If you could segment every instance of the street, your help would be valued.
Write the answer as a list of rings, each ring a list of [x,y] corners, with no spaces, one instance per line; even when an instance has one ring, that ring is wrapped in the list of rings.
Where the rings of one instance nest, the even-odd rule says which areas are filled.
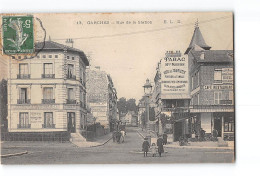
[[[152,157],[150,153],[147,157],[143,157],[141,150],[143,139],[137,132],[137,128],[132,128],[127,128],[127,134],[124,143],[119,144],[115,143],[111,139],[109,142],[102,146],[90,148],[79,148],[68,142],[64,143],[38,142],[24,142],[19,146],[16,142],[16,147],[8,147],[9,153],[13,151],[28,151],[28,153],[20,156],[15,156],[4,158],[2,158],[2,163],[5,164],[124,164],[131,163],[135,164],[140,163],[144,164],[145,163],[222,163],[234,161],[234,157],[233,150],[217,149],[185,149],[165,148],[166,153],[163,154],[162,157]],[[5,148],[5,143],[2,147]]]

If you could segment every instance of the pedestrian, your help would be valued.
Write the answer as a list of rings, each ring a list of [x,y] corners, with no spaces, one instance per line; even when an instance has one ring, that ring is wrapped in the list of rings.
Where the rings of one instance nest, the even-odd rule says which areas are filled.
[[[121,135],[122,134],[118,131],[116,135],[117,143],[120,143]]]
[[[164,133],[163,136],[163,145],[166,145],[167,143],[167,137],[168,137],[166,133]]]
[[[155,143],[152,143],[151,148],[151,152],[153,157],[155,157],[157,152],[158,148]]]
[[[213,132],[213,141],[217,141],[218,132],[214,127]]]
[[[144,157],[147,157],[147,154],[149,150],[150,146],[149,141],[148,143],[148,138],[144,138],[144,141],[142,145],[142,149],[144,153]]]
[[[116,142],[116,139],[117,131],[113,131],[113,137],[112,135],[113,139],[113,142]]]
[[[160,134],[159,137],[157,140],[158,151],[160,158],[161,156],[161,154],[164,153],[163,142],[162,136]]]
[[[123,130],[120,131],[121,135],[122,143],[124,143],[125,137],[125,131]]]

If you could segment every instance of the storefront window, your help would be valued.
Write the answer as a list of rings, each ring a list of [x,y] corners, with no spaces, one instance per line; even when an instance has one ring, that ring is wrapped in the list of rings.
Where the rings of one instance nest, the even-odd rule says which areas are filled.
[[[234,122],[225,122],[224,125],[224,131],[227,132],[234,132]]]
[[[45,112],[44,115],[44,127],[47,128],[53,128],[53,113],[51,112]]]

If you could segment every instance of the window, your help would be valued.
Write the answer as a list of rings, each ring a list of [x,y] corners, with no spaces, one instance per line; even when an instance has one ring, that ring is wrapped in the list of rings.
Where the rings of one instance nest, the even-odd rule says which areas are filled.
[[[29,74],[28,65],[29,64],[19,64],[19,74],[22,75],[28,75]]]
[[[191,83],[191,87],[192,91],[194,86],[193,85],[194,81],[194,77],[192,76]]]
[[[74,57],[72,57],[72,60],[74,60]]]
[[[12,59],[15,59],[15,56],[12,56]]]
[[[21,56],[18,56],[18,59],[21,59]]]
[[[44,74],[53,74],[53,64],[51,63],[44,63]]]
[[[200,76],[199,78],[200,75],[198,71],[197,78],[197,87],[199,86]]]
[[[200,98],[199,100],[200,97],[198,92],[197,97],[197,102],[198,106],[200,102]]]
[[[44,115],[44,126],[42,127],[47,128],[54,128],[53,119],[53,113],[51,112],[45,112]]]
[[[19,123],[18,128],[30,128],[29,119],[29,117],[28,112],[20,112],[19,115]]]
[[[55,58],[58,58],[58,55],[55,55]]]
[[[214,92],[214,104],[216,105],[220,104],[220,101],[222,97],[222,92]]]
[[[75,95],[73,89],[74,88],[68,88],[68,99],[70,100],[74,100],[75,99]]]
[[[43,58],[46,58],[46,55],[43,55]]]
[[[71,56],[67,56],[67,59],[71,58],[69,57]]]
[[[43,99],[53,99],[53,88],[51,87],[45,87],[43,90]]]
[[[29,101],[27,93],[27,88],[21,88],[19,94],[19,98],[17,102],[19,104],[23,104],[30,103],[30,99]]]
[[[222,83],[222,70],[215,70],[214,73],[214,83]]]
[[[224,125],[224,131],[227,132],[234,132],[234,122],[232,121],[230,122],[225,122]]]
[[[40,58],[40,55],[37,55],[37,58]]]
[[[74,65],[70,64],[68,64],[68,78],[72,78],[74,75]]]
[[[52,58],[52,55],[49,55],[49,58]]]

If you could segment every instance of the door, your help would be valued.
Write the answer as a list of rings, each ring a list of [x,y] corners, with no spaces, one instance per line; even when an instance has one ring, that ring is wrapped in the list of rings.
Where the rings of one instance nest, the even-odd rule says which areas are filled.
[[[182,135],[182,122],[176,122],[174,125],[174,139],[175,141],[179,141],[179,139]]]
[[[75,124],[75,113],[73,112],[69,112],[67,113],[68,125],[67,124],[68,130],[67,128],[68,132],[73,133],[77,132],[76,131]]]
[[[222,131],[222,122],[221,117],[215,117],[214,120],[214,129],[216,129],[218,133],[217,137],[221,137]]]

